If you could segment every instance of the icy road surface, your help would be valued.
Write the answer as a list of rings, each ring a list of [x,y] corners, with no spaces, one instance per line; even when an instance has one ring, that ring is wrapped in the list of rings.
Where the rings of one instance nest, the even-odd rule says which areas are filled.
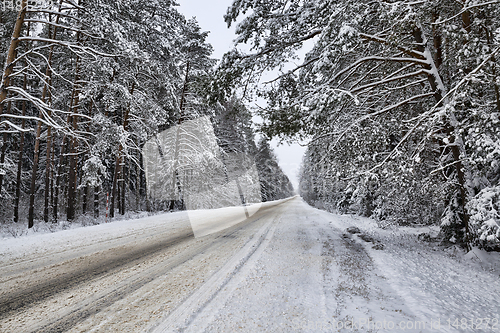
[[[53,233],[0,241],[0,332],[373,332],[499,332],[500,284],[498,270],[434,248],[419,242],[411,235],[378,229],[371,220],[329,214],[309,207],[299,197],[289,200],[265,204],[251,217],[224,230],[200,237],[194,236],[187,214],[182,212]],[[229,225],[233,208],[202,212],[206,219]],[[345,232],[348,226],[356,226],[374,239],[366,243],[358,236]],[[382,250],[372,249],[373,244],[385,244]]]

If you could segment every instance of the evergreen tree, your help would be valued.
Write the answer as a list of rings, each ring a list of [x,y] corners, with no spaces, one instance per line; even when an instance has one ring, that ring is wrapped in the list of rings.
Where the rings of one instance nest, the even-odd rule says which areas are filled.
[[[259,140],[257,147],[256,163],[259,174],[262,202],[270,201],[282,199],[289,197],[293,195],[293,187],[288,177],[284,173],[280,166],[279,166],[277,158],[267,139],[263,137]]]
[[[231,24],[244,16],[237,28],[237,43],[250,43],[255,52],[249,55],[230,53],[226,56],[230,76],[236,67],[252,81],[268,68],[280,68],[307,40],[315,43],[302,64],[271,81],[265,94],[270,101],[269,108],[261,113],[265,121],[262,129],[271,136],[308,137],[311,142],[307,163],[317,164],[303,168],[308,179],[304,180],[320,197],[335,206],[335,201],[342,205],[348,203],[359,213],[406,223],[437,220],[436,212],[442,212],[441,221],[444,241],[457,241],[469,248],[480,236],[474,229],[486,222],[471,221],[471,209],[477,193],[485,187],[496,188],[499,180],[490,172],[497,169],[498,156],[495,152],[499,142],[497,119],[498,110],[497,55],[500,51],[498,41],[491,32],[497,30],[499,22],[495,18],[500,6],[495,3],[470,4],[466,2],[446,1],[411,2],[407,1],[380,2],[362,1],[295,1],[287,2],[238,0],[227,10],[226,23]],[[475,165],[482,164],[484,148],[478,145],[487,145],[487,167]],[[318,189],[316,179],[325,179],[324,184]],[[338,195],[327,195],[331,189],[341,191]],[[489,237],[494,244],[498,238]],[[422,219],[417,215],[426,212]]]

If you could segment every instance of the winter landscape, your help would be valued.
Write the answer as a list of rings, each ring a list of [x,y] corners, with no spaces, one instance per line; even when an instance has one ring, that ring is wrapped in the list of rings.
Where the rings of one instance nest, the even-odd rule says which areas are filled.
[[[434,1],[229,0],[213,3],[194,0],[113,1],[107,0],[0,0],[0,238],[0,332],[500,332],[500,1],[474,0]],[[289,160],[301,166],[291,170]]]

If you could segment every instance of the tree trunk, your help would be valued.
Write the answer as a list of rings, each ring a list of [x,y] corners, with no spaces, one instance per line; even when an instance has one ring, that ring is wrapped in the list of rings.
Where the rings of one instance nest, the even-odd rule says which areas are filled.
[[[117,176],[119,177],[117,185],[117,205],[118,213],[121,214],[121,173]]]
[[[54,174],[55,164],[55,147],[53,147],[51,157],[51,164],[52,166],[50,176],[50,207],[52,207],[52,211],[54,208],[54,184],[54,178],[55,172]]]
[[[117,192],[117,183],[121,157],[121,151],[122,147],[120,146],[119,148],[118,155],[116,158],[115,166],[113,174],[113,180],[111,194],[111,199],[109,211],[110,217],[112,218],[114,217],[115,201],[116,196]]]
[[[14,222],[19,222],[19,208],[21,191],[22,175],[23,155],[24,151],[25,133],[21,131],[20,138],[18,156],[18,160],[16,181],[16,185],[14,207]],[[24,130],[26,123],[25,117],[26,113],[26,101],[22,101],[21,114],[22,114],[21,129]],[[27,90],[27,77],[26,72],[23,76],[23,90]],[[32,24],[28,23],[28,36],[31,29],[31,25]],[[27,66],[27,62],[25,58],[25,67]],[[26,51],[30,48],[27,44]],[[0,192],[2,187],[0,184]]]
[[[88,189],[89,188],[88,186],[84,186],[83,190],[82,207],[82,214],[86,214],[87,209],[87,205]]]
[[[77,174],[77,162],[78,158],[77,154],[78,144],[76,136],[68,139],[68,144],[70,147],[69,161],[68,184],[67,220],[70,221],[74,220],[76,214],[75,210],[76,202]],[[71,120],[71,125],[73,130],[76,131],[78,127],[78,118],[77,114],[79,105],[79,74],[80,68],[79,63],[80,59],[77,55],[76,63],[73,93],[72,96],[73,100],[70,114]]]
[[[1,151],[0,156],[0,165],[4,165],[7,149],[8,144],[10,135],[7,134],[7,132],[4,132],[3,135]],[[3,174],[0,173],[0,198],[2,197],[1,194],[2,187],[3,183]],[[12,103],[8,101],[7,106],[6,114],[7,113],[8,115],[11,111],[11,107]]]
[[[178,162],[180,145],[180,123],[176,130],[176,139],[174,145],[174,159],[173,163],[174,163],[172,175],[171,199],[170,201],[169,210],[172,211],[175,209],[175,205],[177,196],[175,195],[177,190],[179,194],[179,199],[182,200],[181,187],[178,170],[177,171],[178,166]]]
[[[25,133],[21,131],[20,135],[20,139],[18,155],[17,175],[16,180],[16,185],[14,207],[14,222],[18,223],[19,219],[19,207],[21,191],[20,191],[22,179],[22,174],[23,154],[25,138]],[[25,120],[24,116],[26,115],[26,101],[22,101],[22,117],[21,128],[24,129],[25,127]],[[27,78],[26,74],[24,76],[23,89],[27,89]]]
[[[140,198],[141,178],[141,171],[142,159],[142,155],[140,151],[139,150],[138,157],[138,163],[136,167],[136,210],[139,211],[141,210],[140,202]],[[139,148],[139,145],[137,141],[137,145]]]
[[[49,200],[51,187],[50,176],[52,172],[52,164],[53,162],[51,158],[52,144],[52,128],[48,126],[47,133],[46,160],[45,181],[44,206],[44,221],[47,222],[49,221]],[[52,45],[49,50],[48,63],[45,78],[48,82],[44,86],[44,90],[42,94],[42,101],[45,102],[45,96],[48,95],[49,106],[52,104],[52,95],[49,87],[52,85],[52,72],[49,68],[51,65],[53,57],[54,46]],[[55,25],[51,38],[55,40],[57,36],[57,28]],[[57,14],[55,23],[58,24],[60,20],[60,16]],[[59,11],[61,10],[62,0],[61,0],[59,4]],[[50,118],[51,112],[49,109],[48,114]],[[49,15],[49,21],[51,21],[50,13]],[[49,36],[50,34],[50,25],[49,27]]]
[[[37,128],[35,145],[34,152],[34,156],[32,170],[32,174],[30,188],[30,194],[29,196],[30,200],[29,205],[28,228],[32,228],[34,223],[34,206],[36,186],[36,178],[38,167],[39,161],[40,143],[41,127],[41,123],[39,120]]]
[[[29,228],[33,225],[34,213],[34,205],[36,185],[36,179],[40,155],[40,138],[42,126],[42,122],[38,120],[37,128],[32,172],[32,176],[30,190],[29,222]],[[51,165],[50,157],[51,153],[51,143],[52,137],[51,128],[48,126],[47,133],[46,162],[45,179],[44,206],[44,221],[48,223],[49,217],[49,193],[50,181],[49,177],[50,173]],[[45,103],[47,99],[47,95],[49,94],[49,86],[51,82],[51,66],[53,55],[54,46],[51,46],[49,50],[49,54],[47,62],[47,66],[45,76],[46,83],[44,83],[42,94],[42,102]],[[51,37],[50,32],[49,28],[49,38],[55,39],[56,35],[56,28]],[[46,116],[51,117],[51,111],[49,109]],[[39,117],[44,119],[44,114],[40,112]],[[59,15],[56,20],[59,21]]]
[[[96,186],[94,188],[94,218],[98,218],[99,216],[99,188],[100,187]]]
[[[433,36],[433,40],[435,51],[436,49],[435,64],[436,68],[440,68],[443,62],[442,38],[442,37],[438,27],[434,25],[432,27]],[[439,13],[435,10],[432,15],[433,15],[433,21],[436,22],[439,18]]]
[[[91,190],[87,184],[85,184],[83,192],[83,195],[82,214],[86,214],[87,209],[88,199],[90,196],[89,191]],[[92,117],[93,107],[93,103],[91,100],[88,110],[88,117],[90,118]],[[89,124],[87,123],[85,127],[86,131],[86,132],[90,133],[91,131]],[[85,156],[83,159],[85,160]]]
[[[450,109],[448,122],[445,126],[445,130],[448,135],[456,171],[458,184],[458,189],[461,197],[460,208],[462,215],[463,226],[465,229],[465,245],[468,252],[470,249],[470,229],[469,225],[470,217],[467,211],[466,206],[469,199],[470,189],[468,185],[466,173],[467,168],[463,165],[466,155],[465,146],[458,130],[459,123],[456,118],[454,112]],[[433,74],[428,75],[429,82],[432,88],[435,92],[435,101],[446,106],[449,102],[447,98],[443,99],[446,95],[445,88],[434,61],[428,48],[426,39],[421,28],[417,27],[414,33],[416,41],[419,45],[420,51],[427,55],[426,59],[430,65],[429,69]],[[465,21],[463,25],[468,24]],[[468,23],[470,26],[470,21]]]
[[[114,174],[113,179],[112,191],[110,209],[110,217],[114,217],[115,200],[117,192],[117,188],[118,184],[117,183],[119,178],[117,177],[121,174],[122,160],[122,154],[124,147],[120,144],[118,152],[116,159]],[[123,122],[123,127],[125,131],[127,131],[129,122],[130,104],[129,104],[124,115]],[[130,90],[130,94],[133,95],[135,88],[135,81]]]
[[[69,160],[68,183],[68,191],[67,214],[67,220],[70,221],[74,220],[76,213],[75,209],[76,205],[76,199],[77,177],[77,150],[78,144],[77,139],[73,137],[69,139],[71,149],[70,150]],[[73,116],[73,122],[72,120],[73,129],[76,130],[77,126],[77,116]]]
[[[121,207],[120,214],[123,215],[125,214],[126,191],[126,175],[128,167],[127,169],[126,165],[126,159],[124,159],[121,173],[122,179],[121,186],[122,184],[121,197]]]
[[[77,174],[77,164],[78,158],[77,154],[78,144],[77,138],[73,136],[74,137],[68,139],[68,146],[70,147],[68,179],[68,192],[67,199],[68,197],[67,208],[67,220],[70,221],[74,220],[76,214],[75,210],[76,204]],[[79,106],[80,78],[80,58],[77,54],[75,64],[75,75],[73,84],[72,99],[69,117],[71,118],[71,126],[74,132],[76,131],[78,126],[78,118],[77,114]],[[76,40],[79,45],[80,42],[80,32],[76,32]],[[78,4],[79,6],[82,0],[79,0]]]
[[[498,82],[497,77],[496,61],[496,57],[492,56],[491,59],[492,64],[491,69],[491,71],[493,79],[493,85],[496,101],[496,103],[497,111],[500,112],[500,91]],[[491,41],[494,37],[486,27],[484,29],[488,45],[492,45]]]
[[[10,85],[10,76],[13,72],[14,66],[14,62],[17,56],[17,49],[20,42],[19,38],[21,33],[24,22],[27,9],[27,0],[21,0],[21,9],[18,14],[12,36],[11,43],[8,50],[4,73],[2,79],[2,88],[0,91],[0,114],[2,114],[4,101],[7,96],[7,89]]]
[[[67,142],[68,141],[66,136],[64,136],[62,142],[60,150],[59,160],[58,164],[58,168],[56,176],[56,183],[55,188],[53,209],[54,223],[57,223],[58,218],[59,198],[59,193],[63,191],[59,190],[61,189],[61,180],[63,171],[64,163],[64,157],[66,152]]]
[[[461,15],[462,21],[462,25],[464,29],[468,32],[471,32],[471,20],[470,13],[468,10],[464,10]],[[463,7],[467,6],[466,5],[466,1],[464,0],[462,0]]]
[[[36,133],[35,145],[33,162],[31,183],[30,190],[29,218],[29,228],[33,227],[34,213],[34,205],[36,186],[36,180],[39,162],[40,154],[40,139],[42,127],[42,122],[38,121]],[[46,172],[45,183],[46,188],[45,193],[44,220],[48,223],[48,182],[49,180],[48,175]],[[50,147],[47,147],[47,164],[51,163],[50,162]],[[42,95],[42,101],[44,101],[46,96],[47,91],[45,85]],[[48,135],[48,139],[47,146],[50,146],[49,140],[50,133]],[[43,118],[43,114],[41,111],[38,117]]]
[[[17,56],[17,49],[19,45],[20,41],[19,40],[24,22],[27,9],[27,0],[21,0],[21,8],[18,14],[14,28],[10,45],[8,51],[2,79],[0,94],[0,116],[3,112],[4,102],[7,97],[7,89],[10,85],[11,81],[10,77],[13,72],[14,67],[15,63],[14,62]],[[2,154],[2,158],[5,159],[5,152],[7,140],[5,133],[3,139]],[[0,195],[2,188],[4,175],[0,173]],[[5,161],[1,161],[2,165]]]
[[[45,182],[44,205],[44,220],[45,222],[49,222],[49,211],[50,185],[50,176],[52,168],[51,151],[52,150],[51,146],[52,136],[51,132],[51,128],[49,126],[47,136],[46,164],[45,177]]]
[[[179,155],[180,143],[180,126],[186,118],[186,116],[184,112],[186,104],[186,97],[188,90],[190,64],[189,60],[186,65],[185,81],[184,81],[179,108],[179,115],[178,124],[176,132],[176,139],[174,147],[174,166],[173,168],[172,179],[171,198],[169,206],[169,210],[172,211],[175,209],[176,197],[176,188],[179,193],[179,201],[181,202],[181,206],[183,206],[182,189],[181,183],[178,172],[177,168]]]
[[[150,203],[148,192],[147,187],[144,188],[146,189],[145,192],[146,207],[146,211],[151,212],[151,201]]]
[[[190,67],[190,62],[188,61],[186,65],[186,70],[185,79],[181,95],[180,105],[179,106],[180,114],[178,123],[180,124],[185,120],[185,116],[186,116],[183,111],[184,111],[186,103],[186,97],[188,90],[189,77]]]
[[[29,196],[30,200],[29,205],[28,228],[32,228],[34,221],[34,207],[35,201],[36,183],[40,152],[40,139],[42,126],[42,122],[38,121],[37,127],[33,161],[31,182],[30,187],[30,194]],[[40,119],[44,116],[40,111]]]

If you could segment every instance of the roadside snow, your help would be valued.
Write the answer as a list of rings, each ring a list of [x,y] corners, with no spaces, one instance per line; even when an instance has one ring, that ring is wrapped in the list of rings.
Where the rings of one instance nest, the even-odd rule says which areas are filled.
[[[500,317],[498,309],[500,308],[500,254],[482,251],[476,248],[467,254],[457,247],[443,248],[436,243],[420,241],[417,236],[423,232],[436,237],[438,229],[434,227],[411,228],[405,227],[380,228],[374,220],[360,217],[346,216],[337,216],[317,210],[319,214],[331,220],[332,225],[342,229],[355,226],[385,246],[383,251],[375,250],[372,243],[365,242],[354,236],[361,243],[387,279],[389,283],[405,301],[406,305],[421,319],[429,323],[440,323],[440,332],[491,332],[500,331]]]
[[[251,217],[261,209],[275,206],[275,205],[291,199],[283,199],[270,202],[258,203],[236,207],[228,207],[210,210],[206,209],[202,210],[192,210],[187,212],[195,238],[201,237],[218,232],[231,227]]]

